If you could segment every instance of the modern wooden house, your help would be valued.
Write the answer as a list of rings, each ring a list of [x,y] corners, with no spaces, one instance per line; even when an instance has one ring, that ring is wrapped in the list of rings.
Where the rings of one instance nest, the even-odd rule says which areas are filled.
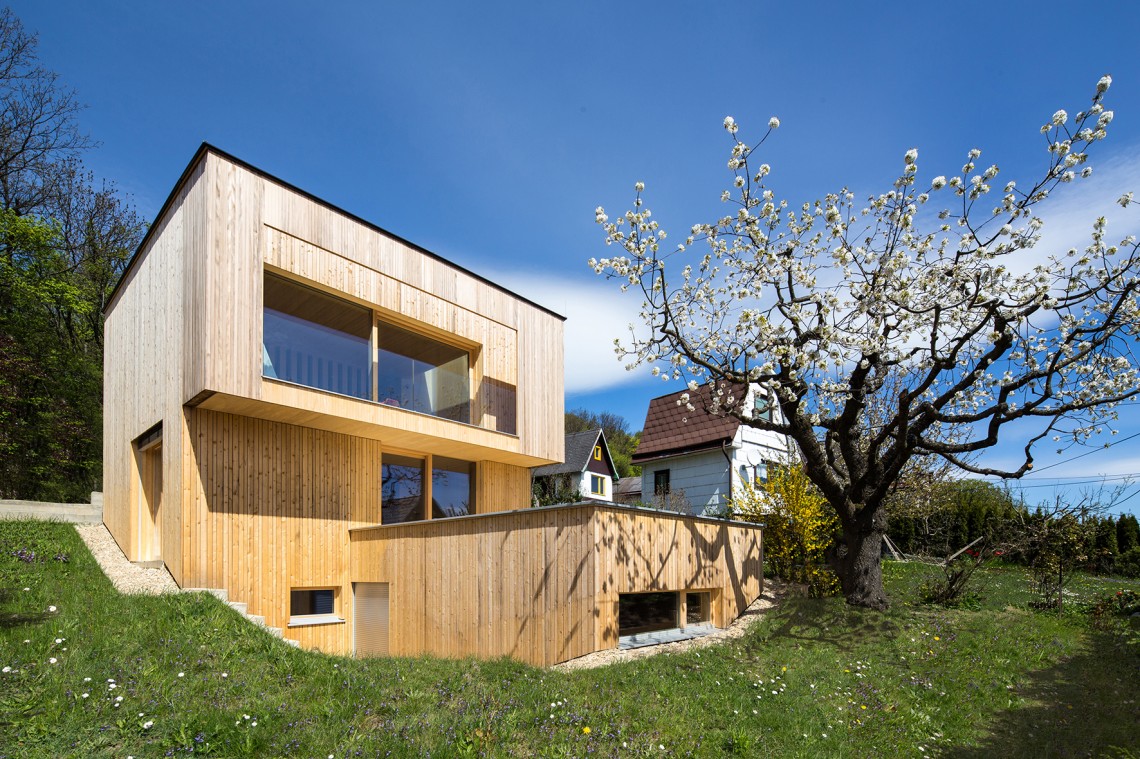
[[[304,647],[342,654],[508,655],[545,665],[618,644],[622,596],[650,592],[672,595],[679,625],[697,615],[725,625],[761,592],[759,528],[596,504],[530,509],[530,470],[563,460],[562,317],[205,144],[194,156],[132,260],[106,308],[104,459],[105,523],[131,561],[163,563],[182,587],[220,588]]]

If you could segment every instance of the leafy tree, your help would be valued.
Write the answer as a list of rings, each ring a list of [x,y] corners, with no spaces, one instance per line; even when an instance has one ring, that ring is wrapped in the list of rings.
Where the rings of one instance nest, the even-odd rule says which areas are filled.
[[[764,522],[765,564],[783,579],[806,584],[811,595],[816,597],[836,594],[840,588],[837,579],[827,562],[826,555],[834,542],[838,526],[838,519],[814,484],[810,481],[801,465],[772,467],[768,481],[758,486],[744,481],[740,496],[732,502],[733,510],[747,520]]]
[[[0,497],[83,501],[101,482],[103,306],[142,235],[143,225],[112,184],[96,187],[92,175],[84,169],[78,155],[92,144],[77,128],[78,101],[36,58],[34,37],[26,34],[11,11],[0,11]]]
[[[1112,79],[1099,80],[1091,106],[1072,117],[1059,109],[1041,129],[1048,150],[1042,173],[1028,181],[998,184],[999,167],[976,164],[982,152],[971,149],[963,167],[951,175],[919,181],[918,150],[907,150],[895,184],[860,208],[847,188],[813,202],[789,204],[767,186],[770,166],[760,160],[760,149],[780,124],[774,117],[756,144],[742,142],[734,119],[726,118],[733,188],[721,194],[734,210],[719,219],[694,225],[684,242],[669,251],[665,232],[643,202],[644,184],[636,183],[633,208],[612,221],[600,206],[595,219],[619,254],[589,264],[641,295],[648,335],[624,346],[629,363],[651,366],[654,374],[714,386],[709,412],[730,414],[755,428],[785,434],[796,443],[809,477],[839,517],[842,537],[832,559],[849,604],[885,609],[880,557],[888,497],[911,461],[933,456],[972,473],[1018,478],[1033,468],[1033,445],[1052,436],[1064,445],[1085,443],[1115,416],[1115,406],[1140,392],[1132,340],[1140,323],[1140,251],[1133,237],[1112,245],[1102,217],[1093,223],[1091,243],[1083,250],[1051,251],[1027,263],[1040,237],[1039,203],[1090,173],[1088,152],[1105,137],[1114,115],[1102,103]],[[972,463],[975,454],[997,444],[1005,425],[1022,422],[1031,428],[1019,462],[1008,469]],[[762,386],[779,406],[780,414],[754,417],[736,389],[746,384]]]
[[[1140,546],[1140,525],[1135,515],[1129,514],[1121,514],[1117,521],[1117,539],[1118,549],[1120,553],[1124,553]]]

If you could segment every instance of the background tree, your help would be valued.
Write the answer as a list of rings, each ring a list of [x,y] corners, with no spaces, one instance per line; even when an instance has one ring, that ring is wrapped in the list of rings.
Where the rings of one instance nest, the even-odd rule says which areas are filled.
[[[1140,525],[1135,515],[1129,514],[1121,514],[1117,521],[1117,540],[1118,550],[1122,553],[1131,550],[1140,546]]]
[[[55,74],[39,65],[34,36],[28,35],[10,10],[0,11],[0,496],[69,502],[86,500],[101,483],[101,416],[104,307],[145,227],[112,184],[96,185],[93,176],[83,168],[79,155],[92,144],[76,125],[80,107],[73,92],[61,86]]]
[[[796,442],[808,475],[840,518],[842,538],[833,560],[848,603],[885,609],[880,559],[888,496],[914,457],[934,456],[974,474],[1020,477],[1033,467],[1033,444],[1051,436],[1061,443],[1085,443],[1114,417],[1116,405],[1140,392],[1132,348],[1140,316],[1137,294],[1140,256],[1134,237],[1111,245],[1102,218],[1095,220],[1087,248],[1034,255],[1042,224],[1035,207],[1059,188],[1090,174],[1088,151],[1105,137],[1114,115],[1101,103],[1112,81],[1106,76],[1098,82],[1091,106],[1072,117],[1059,109],[1042,128],[1048,155],[1041,174],[1027,183],[1006,182],[996,201],[990,201],[1000,168],[977,166],[982,151],[972,149],[959,172],[918,182],[918,150],[907,150],[895,185],[858,210],[847,188],[813,202],[790,205],[765,184],[771,167],[758,161],[758,150],[780,124],[776,118],[754,146],[740,140],[734,119],[726,118],[733,188],[721,194],[734,211],[711,223],[695,224],[685,242],[667,251],[665,234],[642,201],[643,184],[636,183],[634,207],[612,222],[600,206],[595,217],[620,255],[590,262],[592,267],[640,293],[649,336],[626,346],[626,358],[676,379],[714,383],[711,412],[731,414],[757,429],[783,433]],[[1005,425],[1023,422],[1032,427],[1019,464],[1005,469],[971,463],[977,453],[996,444]],[[766,388],[783,413],[756,419],[733,388],[749,383]],[[882,392],[893,381],[905,388],[891,398]],[[932,212],[931,198],[948,196],[946,203]]]

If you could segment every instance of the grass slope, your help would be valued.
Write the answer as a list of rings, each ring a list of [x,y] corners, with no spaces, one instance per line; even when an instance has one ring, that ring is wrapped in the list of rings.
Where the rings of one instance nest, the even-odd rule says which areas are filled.
[[[896,605],[887,614],[850,609],[837,599],[790,599],[738,643],[574,673],[540,670],[510,661],[448,661],[425,658],[358,661],[297,651],[255,628],[210,596],[128,597],[117,595],[70,526],[6,521],[0,528],[0,709],[0,756],[338,756],[777,756],[800,757],[939,756],[958,757],[1138,756],[1140,657],[1134,638],[1091,630],[1085,617],[1027,612],[1026,576],[1017,569],[989,571],[985,601],[978,610],[952,610],[913,605],[926,568],[888,563],[885,576]],[[1085,596],[1120,585],[1088,578],[1076,592]]]

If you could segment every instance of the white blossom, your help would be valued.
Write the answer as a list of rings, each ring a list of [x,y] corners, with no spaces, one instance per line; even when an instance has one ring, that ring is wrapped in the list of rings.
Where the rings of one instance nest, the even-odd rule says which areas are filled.
[[[771,129],[778,129],[780,125],[780,121],[777,117],[773,116],[768,120],[768,127]]]

